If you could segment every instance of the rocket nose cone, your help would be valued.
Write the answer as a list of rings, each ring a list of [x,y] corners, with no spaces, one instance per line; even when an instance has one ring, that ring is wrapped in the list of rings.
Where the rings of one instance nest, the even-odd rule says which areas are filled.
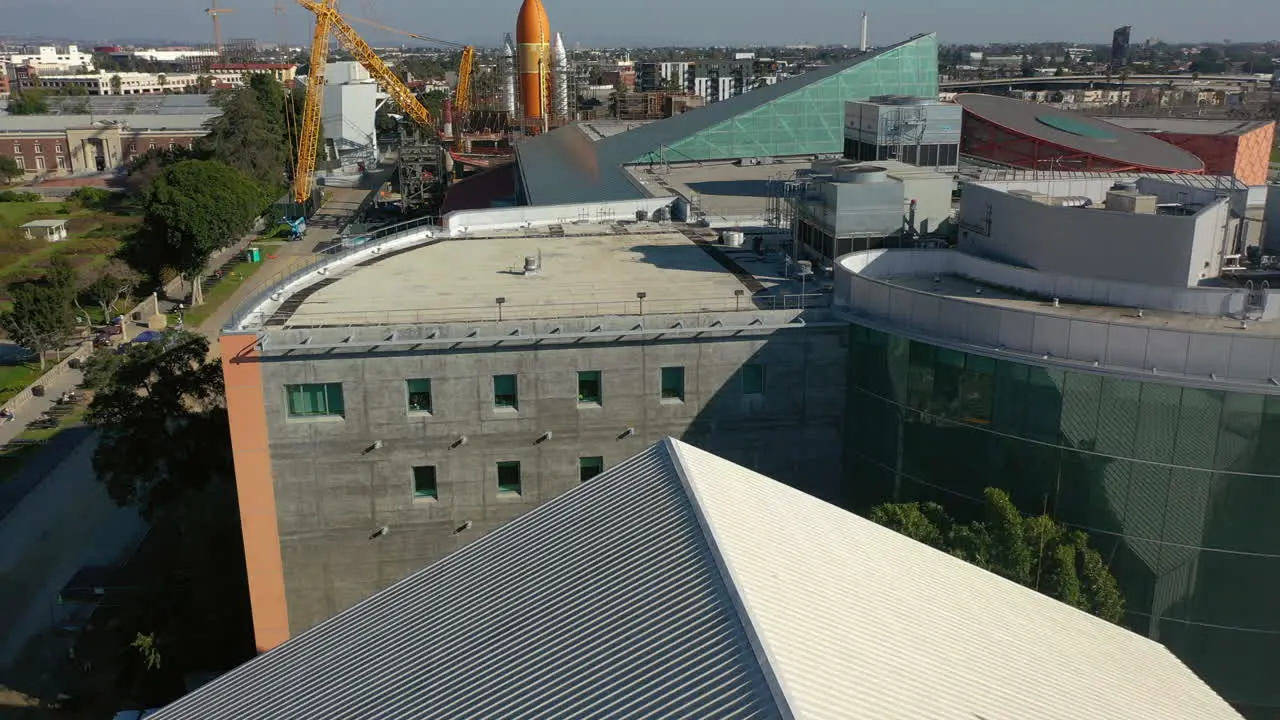
[[[549,19],[541,0],[524,0],[519,12],[517,20],[517,43],[550,43],[550,28]]]

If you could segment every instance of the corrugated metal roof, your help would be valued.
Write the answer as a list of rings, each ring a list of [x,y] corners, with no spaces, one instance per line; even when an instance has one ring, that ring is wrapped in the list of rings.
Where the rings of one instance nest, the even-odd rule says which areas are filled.
[[[190,112],[186,114],[168,114],[160,115],[138,114],[112,115],[0,115],[0,134],[8,132],[53,132],[71,129],[118,124],[132,130],[143,131],[177,130],[188,131],[201,129],[205,123],[221,113],[215,107],[206,112]]]
[[[695,448],[670,438],[176,702],[155,715],[156,720],[320,718],[523,718],[634,717],[916,720],[923,718],[1074,720],[1240,720],[1240,716],[1163,646]]]
[[[584,485],[531,512],[165,708],[154,720],[373,718],[455,719],[633,717],[769,719],[781,717],[677,476],[666,447],[657,445]]]
[[[621,167],[688,137],[917,40],[913,38],[851,60],[816,70],[669,118],[649,123],[642,127],[594,141],[574,124],[518,144],[516,151],[522,187],[531,204],[544,205],[615,201],[647,197],[647,193],[633,183]]]
[[[1163,646],[693,447],[677,443],[674,452],[718,552],[796,718],[902,720],[928,718],[1072,720],[1185,720],[1239,719],[1240,715]]]

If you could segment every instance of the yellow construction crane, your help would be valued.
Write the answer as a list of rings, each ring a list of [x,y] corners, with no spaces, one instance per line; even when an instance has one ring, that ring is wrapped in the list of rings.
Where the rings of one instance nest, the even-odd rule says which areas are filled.
[[[432,129],[434,125],[431,115],[415,96],[350,25],[334,6],[321,0],[296,0],[300,5],[320,18],[326,19],[333,33],[339,41],[373,77],[404,112],[423,128]]]
[[[338,0],[321,0],[321,2],[307,2],[319,10],[313,10],[316,17],[308,74],[308,83],[300,131],[299,145],[293,182],[293,196],[296,203],[305,203],[311,195],[321,127],[321,116],[330,34],[332,30],[332,15],[336,14],[335,5]]]
[[[461,60],[458,71],[458,82],[455,90],[454,105],[455,109],[462,113],[470,112],[471,106],[471,84],[475,53],[474,46],[449,41],[405,31],[368,19],[352,17],[350,20],[371,26],[382,30],[431,43],[454,48],[461,49]]]

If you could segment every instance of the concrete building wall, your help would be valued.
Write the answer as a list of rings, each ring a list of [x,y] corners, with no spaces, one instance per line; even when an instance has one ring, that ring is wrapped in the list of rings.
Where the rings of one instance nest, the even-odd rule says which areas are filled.
[[[267,359],[261,366],[291,634],[298,633],[579,483],[579,457],[602,457],[607,468],[662,437],[675,436],[830,500],[837,497],[846,373],[844,328],[782,330],[768,336],[602,346],[446,352],[390,356]],[[285,384],[342,382],[345,419],[292,420],[286,417]],[[512,373],[518,377],[519,410],[494,408],[492,377]],[[430,378],[433,404],[430,415],[408,413],[406,380]],[[602,405],[584,407],[578,403],[577,371],[602,371]],[[685,399],[681,402],[660,399],[660,368],[685,367]],[[414,499],[411,467],[436,466],[438,499]],[[765,365],[766,388],[763,396],[743,394],[740,368],[747,362]],[[521,462],[521,493],[498,492],[496,462]],[[369,535],[384,525],[390,532],[372,541]],[[247,547],[250,559],[271,549]]]
[[[1054,207],[972,183],[964,189],[959,214],[961,227],[958,248],[965,252],[1019,266],[1076,276],[1168,286],[1187,286],[1197,223],[1194,217],[1131,214],[1095,209]]]
[[[1280,184],[1271,184],[1268,189],[1266,208],[1264,218],[1264,235],[1263,246],[1266,253],[1271,254],[1280,253]]]

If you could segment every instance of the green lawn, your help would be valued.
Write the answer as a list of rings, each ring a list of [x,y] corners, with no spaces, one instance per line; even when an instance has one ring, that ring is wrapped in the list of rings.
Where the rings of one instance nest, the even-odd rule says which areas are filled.
[[[6,402],[33,382],[41,374],[37,363],[18,365],[0,365],[0,404]]]
[[[1271,162],[1280,162],[1280,145],[1272,149],[1270,158]]]
[[[133,208],[122,203],[117,207],[101,210],[91,210],[64,202],[28,202],[24,203],[0,203],[0,285],[39,277],[50,258],[56,255],[66,257],[75,268],[93,267],[103,263],[118,250],[122,238],[129,234],[140,221]],[[36,219],[67,219],[70,239],[60,243],[48,243],[37,240],[26,240],[18,230],[21,225]]]
[[[185,325],[195,328],[199,326],[231,298],[244,282],[262,267],[262,263],[241,262],[229,269],[220,281],[205,291],[203,304],[189,310],[185,313]],[[171,323],[176,322],[176,316],[170,318]]]

